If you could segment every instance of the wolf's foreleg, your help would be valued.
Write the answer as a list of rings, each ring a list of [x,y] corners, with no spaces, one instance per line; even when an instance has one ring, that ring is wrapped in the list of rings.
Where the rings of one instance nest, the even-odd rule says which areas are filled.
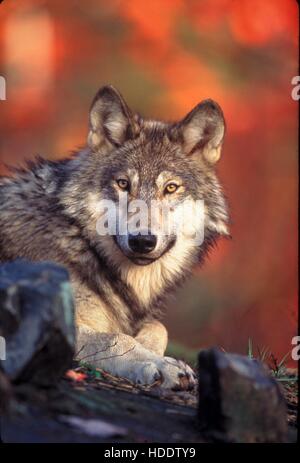
[[[153,321],[149,322],[146,322],[142,327],[135,338],[135,340],[142,344],[145,348],[158,355],[163,356],[165,352],[167,346],[168,340],[168,335],[167,330],[161,322],[157,321]]]
[[[116,334],[110,333],[100,333],[95,331],[84,325],[79,325],[77,329],[77,359],[89,363],[110,373],[113,375],[126,378],[132,382],[147,385],[153,384],[158,380],[164,388],[181,389],[190,389],[194,387],[195,381],[195,376],[193,370],[183,362],[167,357],[163,357],[147,349],[132,337],[121,333]]]

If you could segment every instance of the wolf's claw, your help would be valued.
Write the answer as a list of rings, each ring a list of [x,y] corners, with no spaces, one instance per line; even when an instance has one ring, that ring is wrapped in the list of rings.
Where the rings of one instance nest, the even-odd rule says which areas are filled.
[[[180,390],[192,390],[196,383],[196,377],[194,372],[187,364],[182,361],[167,357],[157,357],[157,359],[145,362],[137,362],[134,366],[134,370],[131,376],[134,381],[140,384],[147,385],[151,385],[158,382],[161,387],[165,389]]]

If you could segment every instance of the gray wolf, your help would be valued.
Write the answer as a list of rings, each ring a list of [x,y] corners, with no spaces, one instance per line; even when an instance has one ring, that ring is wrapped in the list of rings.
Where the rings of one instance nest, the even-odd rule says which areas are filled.
[[[183,362],[164,356],[168,339],[166,329],[160,320],[167,297],[185,280],[197,263],[202,263],[209,250],[220,236],[228,236],[228,215],[226,201],[215,170],[216,163],[220,157],[225,128],[224,116],[218,104],[211,100],[203,100],[179,122],[165,122],[145,119],[130,110],[120,93],[111,86],[105,86],[98,91],[92,103],[89,114],[89,129],[86,146],[67,159],[55,162],[39,159],[25,168],[16,170],[15,175],[0,180],[0,262],[23,257],[33,261],[52,260],[68,268],[73,287],[76,306],[77,344],[78,357],[115,375],[143,384],[161,383],[162,387],[177,389],[193,388],[195,381],[193,370]],[[177,234],[176,230],[160,236],[156,233],[156,224],[162,220],[162,214],[156,214],[156,219],[145,224],[146,232],[130,233],[98,234],[97,227],[103,213],[98,207],[102,200],[110,200],[120,209],[120,194],[125,194],[128,199],[127,208],[135,200],[150,204],[151,200],[167,203],[173,209],[184,200],[202,200],[204,204],[204,239],[200,246],[193,238]],[[187,221],[194,222],[191,215]]]

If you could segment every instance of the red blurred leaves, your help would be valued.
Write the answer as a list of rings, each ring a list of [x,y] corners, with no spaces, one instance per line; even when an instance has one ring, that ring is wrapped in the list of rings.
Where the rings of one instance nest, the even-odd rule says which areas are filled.
[[[120,11],[123,17],[129,20],[134,29],[132,32],[141,40],[149,40],[164,48],[171,44],[178,21],[185,15],[196,25],[199,31],[220,30],[227,24],[235,40],[246,45],[263,45],[278,38],[297,39],[298,33],[298,8],[296,0],[193,0],[188,3],[178,0],[154,0],[150,2],[143,0],[131,0],[130,2],[122,1]]]
[[[229,6],[229,13],[228,20],[234,39],[243,44],[248,45],[264,45],[273,40],[284,38],[289,39],[297,40],[298,30],[298,8],[296,0],[233,0]]]
[[[175,21],[178,17],[179,13],[183,6],[183,0],[154,0],[150,1],[146,0],[131,0],[130,2],[126,1],[122,1],[121,6],[121,10],[123,17],[127,18],[135,27],[139,37],[157,42],[160,46],[164,46],[166,42],[170,42],[172,35]]]
[[[87,377],[87,375],[81,372],[77,372],[74,370],[69,370],[65,373],[65,377],[70,380],[76,382],[80,382],[84,381]]]

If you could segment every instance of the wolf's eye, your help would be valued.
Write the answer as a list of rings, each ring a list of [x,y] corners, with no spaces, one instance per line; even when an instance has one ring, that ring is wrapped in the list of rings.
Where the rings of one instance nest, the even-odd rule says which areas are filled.
[[[179,186],[178,185],[174,183],[172,183],[168,184],[165,188],[165,189],[164,193],[167,194],[171,194],[175,192],[175,190],[176,192]]]
[[[128,192],[129,188],[129,181],[125,179],[118,179],[117,182],[118,186],[123,190],[127,190]]]

